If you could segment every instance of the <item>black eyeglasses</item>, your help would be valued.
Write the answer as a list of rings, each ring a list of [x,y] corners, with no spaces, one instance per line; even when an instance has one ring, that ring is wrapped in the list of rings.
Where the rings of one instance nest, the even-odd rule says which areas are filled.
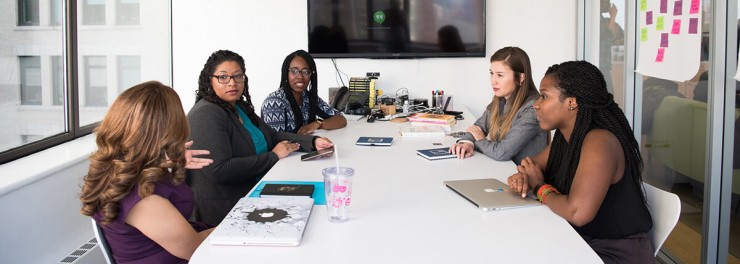
[[[287,71],[293,76],[298,76],[299,72],[304,77],[309,77],[312,75],[312,71],[308,69],[299,70],[298,68],[291,68]]]
[[[236,83],[241,83],[245,81],[246,79],[246,75],[244,74],[238,74],[234,75],[213,75],[211,76],[217,78],[217,81],[222,84],[228,84],[232,78]]]

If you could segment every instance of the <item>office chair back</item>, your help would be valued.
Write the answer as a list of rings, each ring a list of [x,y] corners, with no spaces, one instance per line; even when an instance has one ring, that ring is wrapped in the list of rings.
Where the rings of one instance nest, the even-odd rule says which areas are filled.
[[[104,235],[103,236],[103,231],[102,229],[93,218],[90,218],[92,224],[95,237],[102,252],[107,264],[116,264],[116,261],[113,259],[109,244],[107,242]]]
[[[660,189],[643,182],[646,198],[653,222],[653,227],[649,234],[649,236],[655,248],[654,254],[657,255],[661,247],[677,223],[681,210],[681,205],[679,197],[672,193]]]

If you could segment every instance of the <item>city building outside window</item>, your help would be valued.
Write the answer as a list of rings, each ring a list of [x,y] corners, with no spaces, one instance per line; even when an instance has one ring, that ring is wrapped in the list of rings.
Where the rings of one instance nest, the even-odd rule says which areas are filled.
[[[41,72],[41,65],[39,56],[20,56],[19,58],[20,87],[21,105],[42,105]]]
[[[121,25],[139,25],[140,21],[139,0],[116,0],[116,24]]]
[[[141,77],[140,56],[118,56],[117,60],[118,62],[118,94],[133,86],[141,82]]]
[[[49,0],[50,12],[50,19],[49,24],[53,26],[59,26],[62,24],[63,10],[62,0]]]
[[[84,66],[85,86],[84,93],[85,95],[84,106],[89,107],[104,107],[108,105],[107,98],[107,65],[105,56],[84,56]]]
[[[17,7],[18,13],[18,26],[39,26],[39,0],[18,0],[18,9]]]
[[[83,15],[83,25],[106,25],[106,11],[105,0],[83,0],[83,5],[82,9]]]
[[[61,56],[51,56],[51,63],[52,85],[52,105],[64,105],[65,98],[64,85],[64,81],[63,74],[64,76],[63,65],[63,61]]]

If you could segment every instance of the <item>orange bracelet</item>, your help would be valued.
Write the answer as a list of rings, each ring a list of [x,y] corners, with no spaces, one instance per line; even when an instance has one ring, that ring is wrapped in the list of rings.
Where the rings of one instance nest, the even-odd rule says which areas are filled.
[[[546,204],[545,198],[551,193],[554,193],[561,194],[556,188],[549,184],[543,184],[537,191],[537,196],[541,203]]]

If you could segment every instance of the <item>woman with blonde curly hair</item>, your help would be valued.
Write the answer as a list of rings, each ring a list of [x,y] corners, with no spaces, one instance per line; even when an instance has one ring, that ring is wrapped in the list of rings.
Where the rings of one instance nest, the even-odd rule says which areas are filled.
[[[193,193],[187,185],[183,184],[186,169],[198,169],[211,163],[210,159],[194,158],[193,155],[209,154],[209,151],[186,150],[193,142],[187,142],[189,127],[179,97],[173,89],[158,82],[153,81],[137,85],[123,92],[115,101],[95,132],[97,148],[90,157],[89,173],[84,177],[81,195],[82,206],[81,213],[92,217],[102,227],[104,235],[110,245],[113,257],[119,263],[184,263],[212,230],[205,225],[188,221],[193,209]]]

